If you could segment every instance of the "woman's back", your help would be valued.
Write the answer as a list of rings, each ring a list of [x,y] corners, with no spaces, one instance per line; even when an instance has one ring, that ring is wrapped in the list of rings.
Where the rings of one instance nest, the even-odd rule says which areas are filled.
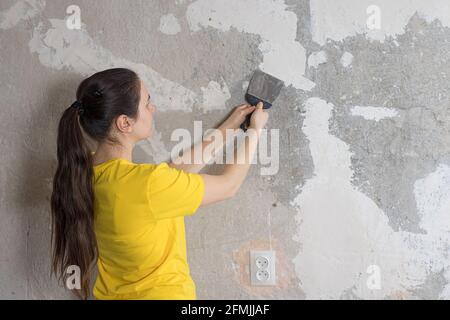
[[[94,224],[99,254],[97,266],[99,273],[94,286],[93,295],[99,299],[196,299],[195,285],[190,275],[186,254],[186,248],[184,216],[193,214],[200,205],[204,192],[203,178],[198,174],[188,173],[169,167],[167,163],[155,164],[136,164],[124,159],[113,159],[94,167]]]

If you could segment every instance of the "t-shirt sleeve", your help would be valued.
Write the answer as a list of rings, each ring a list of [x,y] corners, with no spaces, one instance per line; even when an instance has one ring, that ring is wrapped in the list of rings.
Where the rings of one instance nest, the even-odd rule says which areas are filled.
[[[148,185],[148,200],[151,213],[156,220],[161,219],[172,218],[180,216],[192,215],[197,210],[201,203],[204,195],[204,182],[202,176],[196,173],[189,173],[182,170],[170,167],[165,161],[156,166],[149,176]]]

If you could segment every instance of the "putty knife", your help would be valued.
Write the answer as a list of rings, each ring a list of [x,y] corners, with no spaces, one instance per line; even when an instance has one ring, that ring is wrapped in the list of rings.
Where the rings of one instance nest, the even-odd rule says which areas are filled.
[[[278,96],[281,90],[285,83],[281,80],[260,70],[256,70],[252,76],[245,97],[246,101],[251,105],[257,105],[258,102],[263,102],[263,109],[267,109],[271,107],[273,103]],[[246,116],[246,120],[241,124],[240,128],[245,131],[246,131],[250,124],[251,114]]]

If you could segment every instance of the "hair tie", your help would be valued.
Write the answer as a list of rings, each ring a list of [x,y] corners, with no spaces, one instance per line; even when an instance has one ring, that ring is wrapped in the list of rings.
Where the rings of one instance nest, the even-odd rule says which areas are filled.
[[[84,109],[81,102],[78,100],[77,100],[70,106],[73,108],[78,109],[79,114],[83,114],[84,110]]]

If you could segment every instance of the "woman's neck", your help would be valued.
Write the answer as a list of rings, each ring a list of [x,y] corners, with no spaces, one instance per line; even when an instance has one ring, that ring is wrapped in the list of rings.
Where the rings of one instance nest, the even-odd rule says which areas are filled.
[[[118,158],[125,159],[131,162],[132,160],[132,152],[134,145],[132,144],[124,144],[120,145],[108,143],[99,144],[97,150],[94,155],[93,158],[94,165],[96,165],[112,159]]]

